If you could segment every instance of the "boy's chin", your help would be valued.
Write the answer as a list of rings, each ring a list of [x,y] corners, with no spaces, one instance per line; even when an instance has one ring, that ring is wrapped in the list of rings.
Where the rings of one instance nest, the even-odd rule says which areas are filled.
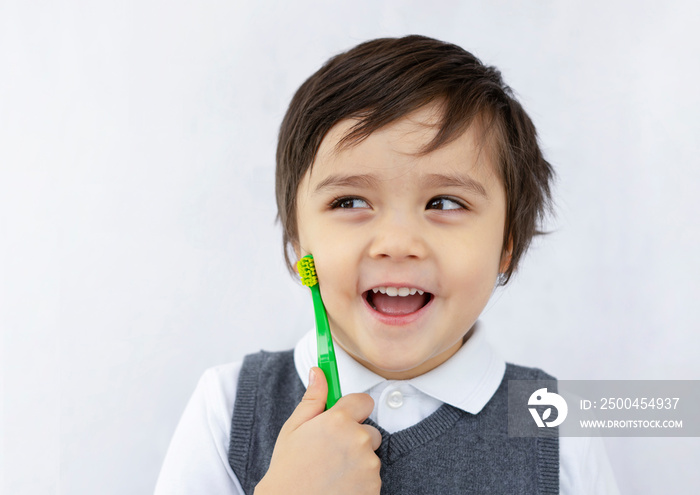
[[[371,371],[384,378],[390,380],[407,380],[423,374],[438,366],[442,362],[434,363],[429,360],[411,359],[404,356],[389,356],[385,355],[368,361],[355,358],[358,362]]]
[[[366,368],[378,375],[389,380],[407,380],[424,374],[438,367],[456,353],[462,344],[461,339],[457,344],[438,354],[402,352],[391,350],[385,350],[375,349],[360,356],[353,353],[349,353],[352,357]]]

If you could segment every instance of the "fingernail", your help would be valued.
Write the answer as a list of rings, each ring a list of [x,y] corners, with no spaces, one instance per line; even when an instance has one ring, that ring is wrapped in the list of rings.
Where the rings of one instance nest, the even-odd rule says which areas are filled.
[[[315,382],[316,378],[315,376],[314,369],[312,368],[309,373],[309,386],[312,386]]]

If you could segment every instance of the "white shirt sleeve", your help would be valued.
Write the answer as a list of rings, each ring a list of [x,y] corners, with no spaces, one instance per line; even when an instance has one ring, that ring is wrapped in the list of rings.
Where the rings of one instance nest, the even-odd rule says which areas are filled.
[[[230,426],[241,362],[211,368],[204,373],[187,405],[176,429],[165,458],[155,489],[155,495],[192,495],[196,494],[219,495],[245,495],[228,462],[228,453]]]
[[[598,437],[559,437],[560,457],[560,495],[620,495],[615,479],[602,439]]]

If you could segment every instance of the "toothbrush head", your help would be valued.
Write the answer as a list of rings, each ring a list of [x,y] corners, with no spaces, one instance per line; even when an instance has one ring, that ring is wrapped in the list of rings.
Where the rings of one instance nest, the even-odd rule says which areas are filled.
[[[318,284],[318,278],[316,272],[314,260],[312,255],[308,255],[301,258],[297,263],[297,267],[301,280],[302,284],[308,287],[312,287]]]

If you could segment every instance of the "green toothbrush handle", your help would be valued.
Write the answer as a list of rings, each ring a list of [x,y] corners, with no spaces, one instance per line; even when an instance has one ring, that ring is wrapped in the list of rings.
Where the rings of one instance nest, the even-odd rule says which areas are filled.
[[[326,405],[326,409],[330,408],[342,397],[340,386],[339,377],[333,343],[330,330],[327,316],[320,292],[319,285],[317,284],[309,289],[311,290],[314,308],[317,332],[318,367],[324,372],[328,386],[328,393]]]

